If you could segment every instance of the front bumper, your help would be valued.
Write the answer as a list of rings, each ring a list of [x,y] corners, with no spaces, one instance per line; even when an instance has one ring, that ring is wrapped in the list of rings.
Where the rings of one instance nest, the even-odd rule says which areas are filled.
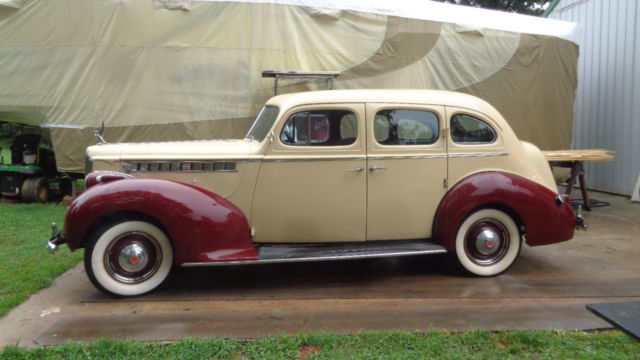
[[[51,226],[52,233],[51,238],[47,241],[47,245],[46,248],[51,252],[53,252],[57,250],[58,246],[63,244],[67,242],[67,240],[64,236],[63,232],[59,230],[58,229],[56,223],[52,223]]]

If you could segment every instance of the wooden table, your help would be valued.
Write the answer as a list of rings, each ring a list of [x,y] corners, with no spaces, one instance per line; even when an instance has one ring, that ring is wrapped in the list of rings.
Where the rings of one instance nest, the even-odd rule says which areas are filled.
[[[561,167],[571,169],[571,174],[566,189],[565,194],[570,195],[577,179],[579,180],[583,201],[584,210],[591,211],[591,203],[588,197],[584,175],[585,175],[584,162],[597,162],[612,161],[614,158],[613,151],[598,149],[590,149],[586,150],[569,150],[547,151],[542,151],[552,167]]]

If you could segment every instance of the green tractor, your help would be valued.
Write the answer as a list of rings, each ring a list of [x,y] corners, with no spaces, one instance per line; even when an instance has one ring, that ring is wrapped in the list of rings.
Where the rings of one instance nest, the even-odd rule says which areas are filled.
[[[57,171],[54,153],[49,139],[46,132],[39,128],[8,122],[0,122],[0,194],[5,197],[20,198],[25,202],[45,202],[59,199],[68,194],[72,193],[72,179],[66,175]]]

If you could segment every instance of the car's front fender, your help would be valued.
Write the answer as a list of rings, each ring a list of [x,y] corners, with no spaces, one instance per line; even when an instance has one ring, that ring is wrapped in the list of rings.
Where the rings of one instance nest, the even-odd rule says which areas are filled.
[[[464,219],[476,210],[485,207],[491,207],[506,210],[525,228],[527,245],[533,246],[550,244],[568,240],[572,238],[575,230],[576,218],[569,201],[542,185],[517,175],[503,172],[491,171],[474,174],[462,180],[449,190],[439,205],[434,221],[434,238],[450,251],[455,250],[455,244],[456,234],[460,225]]]
[[[104,219],[115,216],[133,216],[137,214],[154,219],[168,234],[174,248],[174,263],[256,260],[257,254],[250,237],[250,229],[246,217],[234,204],[211,192],[191,185],[164,180],[148,179],[122,179],[92,186],[72,203],[66,216],[64,232],[71,250],[84,246],[84,242],[91,234],[91,230]]]

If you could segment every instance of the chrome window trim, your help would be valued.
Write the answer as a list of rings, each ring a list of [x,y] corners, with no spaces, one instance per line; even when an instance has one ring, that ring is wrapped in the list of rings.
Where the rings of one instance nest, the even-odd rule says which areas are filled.
[[[358,140],[359,136],[358,121],[359,117],[353,108],[339,109],[341,108],[319,108],[315,109],[309,109],[295,112],[286,119],[280,129],[280,134],[278,137],[278,143],[283,146],[291,148],[315,148],[328,147],[332,148],[337,147],[339,148],[353,146]],[[311,138],[311,121],[313,113],[329,112],[330,111],[338,111],[348,113],[342,116],[353,115],[356,119],[356,136],[353,141],[347,144],[331,144],[327,145],[326,141],[330,138],[328,133],[326,140],[322,142],[314,142]],[[308,139],[306,143],[292,143],[283,141],[282,136],[288,123],[295,117],[295,116],[306,113],[306,120],[308,123],[307,137]],[[325,121],[329,121],[329,117],[325,117]]]
[[[451,123],[455,117],[460,115],[469,117],[487,126],[493,135],[494,139],[490,142],[470,141],[458,141],[454,140],[453,136],[451,136],[451,140],[456,144],[461,145],[490,145],[495,144],[498,140],[498,134],[494,127],[486,121],[481,119],[476,116],[465,113],[456,113],[451,116],[449,123],[451,129]]]
[[[414,108],[405,108],[401,106],[393,107],[383,107],[378,109],[374,117],[384,111],[408,111],[425,112],[433,114],[435,116],[437,128],[437,133],[434,137],[432,142],[419,144],[415,143],[413,144],[409,143],[399,144],[386,144],[381,142],[375,138],[375,124],[373,124],[372,129],[374,132],[374,141],[380,146],[387,148],[393,148],[399,146],[409,146],[413,147],[420,146],[433,146],[439,142],[442,134],[442,129],[439,115],[436,111],[432,109]],[[415,121],[423,125],[425,125],[417,121]]]

